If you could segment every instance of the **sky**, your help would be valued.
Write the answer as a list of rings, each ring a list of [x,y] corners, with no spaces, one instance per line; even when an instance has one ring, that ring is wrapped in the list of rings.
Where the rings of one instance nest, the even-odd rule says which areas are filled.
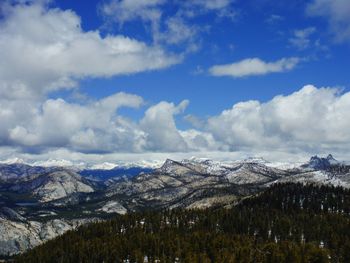
[[[174,158],[179,159],[195,156],[217,159],[241,159],[251,156],[260,156],[270,160],[300,160],[316,154],[321,155],[331,153],[337,158],[350,161],[350,77],[350,0],[281,0],[190,0],[1,0],[0,6],[0,160],[19,158],[27,160],[62,159],[91,162]]]

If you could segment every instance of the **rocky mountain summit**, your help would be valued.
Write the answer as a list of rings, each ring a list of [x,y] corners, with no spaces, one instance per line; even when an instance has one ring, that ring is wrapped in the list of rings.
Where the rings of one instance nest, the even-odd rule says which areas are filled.
[[[330,153],[326,158],[318,157],[317,155],[312,157],[311,158],[309,162],[307,164],[303,165],[303,168],[308,168],[314,170],[328,170],[333,166],[341,165],[341,163],[335,159],[334,158]]]
[[[103,175],[97,179],[89,171],[85,174],[74,168],[29,166],[25,164],[15,163],[0,165],[0,254],[4,255],[18,253],[35,246],[44,241],[86,222],[93,220],[101,220],[119,214],[147,209],[197,208],[216,207],[228,207],[236,205],[240,200],[258,193],[278,182],[296,182],[331,185],[350,188],[350,167],[344,163],[337,161],[330,155],[325,158],[314,156],[305,164],[272,163],[260,158],[250,158],[242,161],[220,162],[207,159],[192,158],[180,161],[166,160],[160,168],[149,170],[131,170],[140,172],[136,175],[123,174],[121,169],[108,169],[108,176]]]

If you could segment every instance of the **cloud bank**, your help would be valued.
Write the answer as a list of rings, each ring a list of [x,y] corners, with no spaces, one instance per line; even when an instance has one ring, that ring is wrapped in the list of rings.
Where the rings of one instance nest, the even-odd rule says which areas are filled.
[[[119,114],[117,110],[123,107],[131,107],[142,111],[143,99],[135,94],[119,93],[85,104],[70,103],[62,99],[50,99],[36,106],[32,105],[26,106],[25,113],[19,110],[12,109],[1,104],[0,111],[0,117],[3,122],[0,131],[0,140],[3,151],[7,147],[12,147],[23,153],[41,153],[59,149],[65,149],[72,152],[98,154],[127,153],[137,153],[176,152],[180,153],[193,152],[265,152],[308,153],[331,152],[345,154],[350,146],[349,124],[347,120],[350,109],[350,93],[342,93],[338,88],[317,88],[310,84],[289,95],[279,95],[264,103],[257,101],[245,101],[234,104],[232,107],[202,121],[200,126],[187,129],[178,128],[176,118],[189,118],[185,113],[189,101],[185,100],[177,105],[170,102],[162,101],[145,109],[143,118],[139,121],[129,119]]]
[[[298,91],[289,95],[285,96],[280,95],[267,102],[263,103],[256,101],[248,101],[235,104],[232,108],[224,111],[219,115],[208,119],[207,130],[211,132],[216,140],[222,143],[223,146],[232,151],[247,148],[278,150],[283,150],[291,152],[315,152],[328,150],[331,151],[345,151],[350,143],[350,137],[347,131],[350,129],[349,122],[346,121],[346,113],[350,108],[350,93],[341,94],[338,89],[332,88],[317,88],[311,85],[307,85]]]

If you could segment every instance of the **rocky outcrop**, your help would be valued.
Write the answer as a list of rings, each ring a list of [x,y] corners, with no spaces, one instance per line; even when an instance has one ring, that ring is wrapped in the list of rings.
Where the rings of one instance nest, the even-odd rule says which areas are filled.
[[[70,220],[60,219],[56,219],[43,222],[28,220],[23,217],[10,208],[2,208],[0,214],[0,255],[13,255],[34,247],[67,231],[73,229],[82,224],[93,221],[93,219]]]
[[[81,192],[86,193],[93,192],[94,190],[92,184],[86,179],[82,177],[76,173],[72,171],[66,170],[60,170],[52,172],[43,174],[34,178],[33,179],[19,182],[10,187],[10,191],[25,193],[29,193],[38,198],[39,202],[46,202],[66,197],[72,194]]]

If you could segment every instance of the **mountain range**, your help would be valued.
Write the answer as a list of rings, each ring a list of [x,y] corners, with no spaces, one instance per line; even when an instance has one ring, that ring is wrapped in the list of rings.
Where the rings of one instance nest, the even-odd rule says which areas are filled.
[[[350,166],[345,163],[337,161],[332,155],[325,157],[313,156],[308,162],[301,164],[272,163],[260,158],[250,158],[242,161],[220,162],[207,159],[192,158],[180,161],[166,160],[161,167],[155,168],[148,165],[142,166],[124,166],[102,165],[93,167],[83,166],[31,165],[21,162],[0,163],[0,255],[4,256],[16,254],[38,245],[45,241],[87,222],[104,220],[119,214],[150,209],[156,209],[224,207],[232,207],[239,203],[247,197],[257,194],[274,184],[279,183],[295,182],[330,185],[350,188]]]

